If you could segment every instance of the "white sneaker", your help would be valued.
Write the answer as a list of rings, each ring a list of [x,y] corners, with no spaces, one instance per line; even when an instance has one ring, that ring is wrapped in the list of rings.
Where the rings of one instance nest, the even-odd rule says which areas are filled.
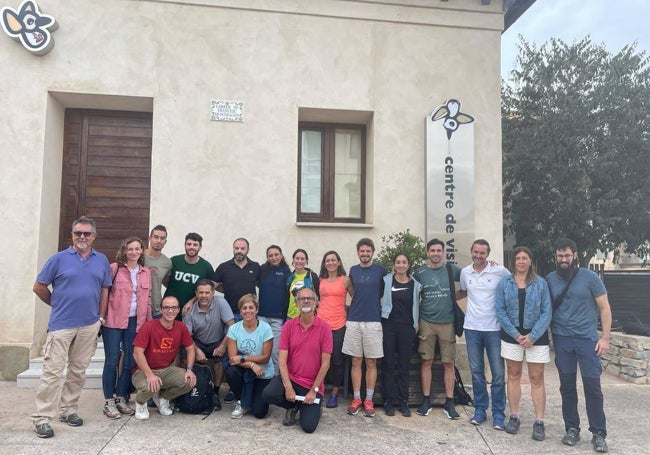
[[[232,412],[231,414],[231,418],[238,419],[242,418],[248,411],[248,409],[244,407],[242,407],[241,402],[239,400],[235,402],[235,408]]]
[[[147,405],[147,403],[141,404],[136,401],[135,404],[136,404],[135,417],[136,419],[141,420],[148,420],[149,418],[149,413]]]
[[[173,414],[173,412],[170,406],[169,400],[162,397],[157,393],[153,397],[154,402],[158,408],[158,413],[164,416],[169,416]]]

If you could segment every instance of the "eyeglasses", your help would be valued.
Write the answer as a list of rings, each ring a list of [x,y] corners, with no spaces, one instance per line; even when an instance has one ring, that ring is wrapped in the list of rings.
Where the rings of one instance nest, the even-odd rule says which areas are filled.
[[[560,260],[567,259],[571,259],[573,256],[573,254],[556,254],[556,258]]]
[[[179,309],[179,306],[162,306],[161,309],[163,311],[168,311],[166,312],[173,311],[171,312],[180,310]]]
[[[77,237],[89,237],[94,234],[94,232],[88,231],[73,231],[73,235]]]
[[[296,301],[301,302],[311,302],[315,301],[315,298],[313,297],[300,297],[296,298]]]

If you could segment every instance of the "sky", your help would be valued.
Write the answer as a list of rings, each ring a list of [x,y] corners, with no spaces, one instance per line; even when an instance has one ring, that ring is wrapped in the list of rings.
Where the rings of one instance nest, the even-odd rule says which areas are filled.
[[[604,43],[609,52],[615,53],[628,44],[637,41],[637,51],[644,50],[650,54],[650,0],[537,0],[502,36],[502,59],[501,70],[502,78],[507,80],[509,73],[514,67],[518,51],[519,35],[523,36],[526,41],[534,43],[540,46],[552,37],[559,38],[569,43],[580,40],[590,34],[592,42],[599,44]]]

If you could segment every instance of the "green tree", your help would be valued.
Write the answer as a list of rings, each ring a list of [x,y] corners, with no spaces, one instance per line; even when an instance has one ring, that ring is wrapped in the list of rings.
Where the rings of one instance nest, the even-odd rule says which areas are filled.
[[[392,271],[394,256],[399,252],[405,253],[409,259],[412,271],[427,261],[426,251],[426,247],[423,241],[420,237],[413,234],[408,229],[405,231],[382,236],[382,244],[374,258],[373,262],[383,265],[388,271]]]
[[[541,268],[548,270],[552,261],[551,244],[557,237],[565,236],[576,240],[582,265],[599,250],[603,252],[618,251],[619,245],[643,258],[649,253],[650,225],[650,154],[648,141],[650,133],[650,79],[649,60],[644,52],[636,52],[636,42],[613,54],[603,46],[592,43],[589,37],[571,44],[553,38],[538,48],[521,38],[516,68],[502,90],[503,132],[503,166],[505,231],[515,236],[517,244],[530,246]]]

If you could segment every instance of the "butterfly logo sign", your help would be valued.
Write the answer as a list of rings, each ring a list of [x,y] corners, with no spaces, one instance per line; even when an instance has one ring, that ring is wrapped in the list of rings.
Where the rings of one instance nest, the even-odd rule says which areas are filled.
[[[2,8],[2,27],[5,33],[15,40],[20,42],[30,52],[35,55],[44,55],[51,51],[54,46],[54,40],[51,33],[58,29],[58,23],[52,16],[42,13],[36,3],[31,0],[27,0],[22,3],[17,11],[9,7]]]
[[[475,119],[471,116],[464,113],[460,112],[461,103],[455,99],[450,99],[443,105],[439,107],[432,113],[431,118],[432,121],[444,120],[442,125],[446,132],[448,140],[450,140],[452,135],[459,127],[462,124],[474,122]]]

